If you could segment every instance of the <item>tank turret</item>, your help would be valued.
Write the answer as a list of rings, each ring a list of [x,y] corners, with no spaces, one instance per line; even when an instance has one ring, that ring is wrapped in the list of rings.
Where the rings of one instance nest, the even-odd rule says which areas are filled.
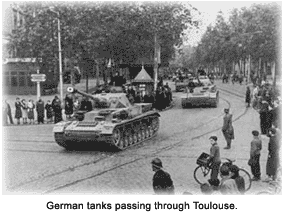
[[[53,130],[56,142],[67,149],[79,149],[82,144],[79,142],[84,142],[84,145],[91,145],[106,142],[111,144],[121,150],[128,148],[128,147],[142,142],[153,137],[157,132],[159,128],[159,113],[151,108],[151,103],[140,103],[132,105],[129,101],[125,93],[112,93],[88,94],[70,87],[66,90],[70,93],[77,93],[91,100],[93,109],[85,114],[79,121],[63,121],[55,125]]]

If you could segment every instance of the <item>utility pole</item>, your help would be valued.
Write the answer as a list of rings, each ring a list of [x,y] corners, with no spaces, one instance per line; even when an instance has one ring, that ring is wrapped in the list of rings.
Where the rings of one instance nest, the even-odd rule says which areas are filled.
[[[61,40],[61,32],[59,12],[53,10],[53,7],[50,7],[49,10],[51,12],[55,14],[56,14],[56,16],[58,24],[58,44],[59,60],[59,76],[60,92],[60,99],[62,103],[63,101],[63,81],[62,64],[62,57]]]
[[[161,61],[160,60],[160,46],[158,42],[157,34],[155,31],[154,38],[154,90],[155,92],[157,88],[158,78],[158,66]]]

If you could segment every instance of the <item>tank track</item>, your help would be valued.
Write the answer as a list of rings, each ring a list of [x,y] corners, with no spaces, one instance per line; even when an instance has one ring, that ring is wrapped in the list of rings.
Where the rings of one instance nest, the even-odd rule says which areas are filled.
[[[111,138],[112,139],[110,143],[115,146],[118,150],[124,150],[135,145],[137,145],[145,141],[154,137],[158,131],[159,127],[159,115],[157,114],[152,114],[138,119],[117,125],[113,131],[113,134]]]

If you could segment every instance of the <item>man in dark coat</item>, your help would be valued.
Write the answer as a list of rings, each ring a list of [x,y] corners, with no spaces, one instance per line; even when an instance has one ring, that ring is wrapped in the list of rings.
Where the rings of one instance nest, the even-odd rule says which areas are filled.
[[[21,108],[22,110],[22,105],[20,101],[20,98],[17,97],[16,99],[15,106],[15,118],[17,119],[17,123],[19,126],[20,122],[20,118],[22,118],[22,112]]]
[[[65,102],[65,113],[67,118],[71,118],[71,116],[73,113],[73,100],[71,95],[69,94],[70,95],[66,95]]]
[[[277,131],[275,128],[271,128],[268,133],[268,137],[270,137],[269,143],[268,146],[268,157],[266,167],[266,173],[268,177],[267,180],[270,179],[275,180],[277,176],[277,172],[279,165],[279,157],[280,159],[279,153],[280,147],[279,149],[280,143],[279,145],[280,137],[280,133],[277,133]]]
[[[37,118],[38,124],[40,124],[40,123],[44,124],[44,112],[45,108],[44,103],[40,97],[38,101],[36,104]]]
[[[227,143],[227,146],[223,149],[230,149],[231,147],[231,143],[234,138],[234,129],[232,125],[232,114],[229,114],[229,109],[224,109],[225,114],[223,118],[223,124],[222,131],[224,136]]]
[[[51,100],[48,100],[46,105],[45,106],[46,114],[47,122],[52,122],[53,120],[53,110],[52,105],[50,101]]]
[[[220,149],[217,143],[218,138],[215,136],[211,136],[209,139],[211,144],[210,153],[210,158],[212,159],[211,170],[211,174],[210,178],[212,181],[216,181],[218,178],[219,170],[221,163],[220,153]]]
[[[259,137],[259,133],[257,130],[253,130],[255,131],[252,131],[253,139],[251,142],[250,155],[251,165],[251,171],[253,176],[252,181],[256,181],[260,180],[261,176],[260,161],[260,152],[262,148],[262,142],[260,138]]]
[[[55,97],[52,102],[52,106],[54,114],[54,123],[58,123],[58,122],[62,121],[62,113],[61,102],[59,98],[57,97],[59,96],[55,96]]]
[[[247,105],[247,107],[250,107],[251,99],[251,93],[250,88],[251,87],[247,86],[246,95],[245,102]]]
[[[164,195],[162,194],[167,195],[174,194],[174,187],[173,182],[169,173],[168,173],[163,170],[162,161],[158,158],[154,158],[151,163],[152,165],[152,169],[155,173],[153,177],[153,189],[155,193],[155,194]]]

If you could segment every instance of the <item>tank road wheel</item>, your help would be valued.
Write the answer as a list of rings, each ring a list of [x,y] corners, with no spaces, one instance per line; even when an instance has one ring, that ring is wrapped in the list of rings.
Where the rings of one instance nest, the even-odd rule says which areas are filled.
[[[152,127],[152,123],[149,127],[149,137],[153,136],[154,132],[153,128]]]
[[[123,149],[123,141],[121,135],[121,133],[119,129],[115,129],[113,132],[112,140],[114,145],[118,148],[121,149]]]
[[[154,118],[152,121],[151,128],[153,130],[153,134],[154,134],[158,131],[159,127],[159,119],[158,118]]]
[[[135,131],[132,136],[133,136],[133,144],[136,144],[138,141],[138,136],[136,135],[139,135],[135,132],[137,131]]]
[[[141,127],[137,129],[137,133],[138,143],[142,141],[142,127]]]
[[[150,136],[150,127],[148,125],[145,130],[146,136],[146,138],[149,138]]]
[[[146,128],[148,128],[144,125],[142,128],[142,140],[145,140],[147,138],[146,135]]]
[[[124,139],[123,137],[124,144],[124,148],[128,147],[129,145],[129,138],[127,132],[127,130],[124,134]]]
[[[133,144],[134,142],[133,135],[131,131],[131,129],[128,129],[126,132],[125,137],[126,137],[128,142],[128,146]]]

